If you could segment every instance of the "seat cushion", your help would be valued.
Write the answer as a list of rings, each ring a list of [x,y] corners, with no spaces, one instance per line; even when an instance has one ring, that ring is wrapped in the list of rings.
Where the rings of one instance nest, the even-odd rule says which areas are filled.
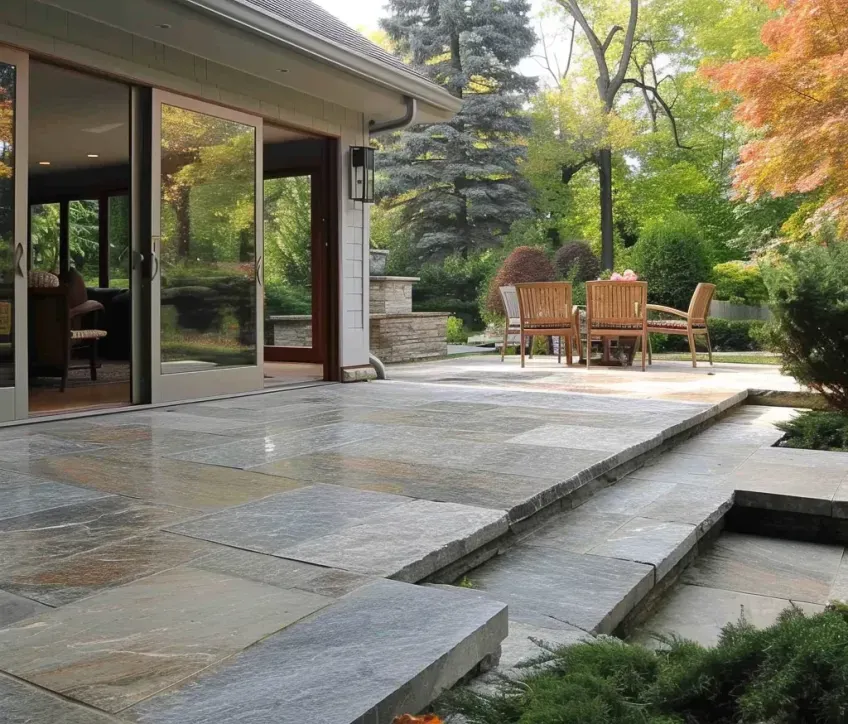
[[[674,330],[687,330],[687,322],[684,320],[662,319],[648,320],[648,327],[651,329]],[[706,324],[692,324],[693,329],[706,329]]]
[[[34,270],[36,271],[30,271],[28,277],[28,286],[31,288],[58,288],[60,283],[58,276],[50,272]]]
[[[592,323],[592,331],[599,330],[642,330],[642,325],[638,323],[636,324],[596,324]]]
[[[70,317],[72,318],[94,312],[100,311],[104,311],[104,306],[100,302],[93,300],[88,300],[80,304],[71,308],[69,312]]]
[[[105,338],[107,334],[106,330],[86,329],[79,330],[71,330],[71,340],[93,340]]]

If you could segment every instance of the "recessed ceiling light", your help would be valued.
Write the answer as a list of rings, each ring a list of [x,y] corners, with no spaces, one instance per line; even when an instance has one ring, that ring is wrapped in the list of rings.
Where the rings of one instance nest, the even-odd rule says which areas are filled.
[[[99,158],[99,154],[87,154],[87,157],[90,158],[94,159],[95,158]]]
[[[168,30],[166,29],[171,29],[171,25],[167,23],[162,23],[160,24],[156,24],[155,28],[156,27],[158,28]]]
[[[284,74],[289,72],[289,69],[285,68],[279,68],[278,71],[279,72]]]
[[[39,165],[46,166],[52,165],[51,164],[51,162],[47,161],[39,161]]]

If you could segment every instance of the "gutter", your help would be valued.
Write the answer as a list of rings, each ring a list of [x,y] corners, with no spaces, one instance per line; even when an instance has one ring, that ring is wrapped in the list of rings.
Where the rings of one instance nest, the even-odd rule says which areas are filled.
[[[405,95],[412,95],[434,107],[454,114],[460,110],[461,101],[439,86],[413,72],[396,68],[343,47],[315,33],[288,23],[276,16],[258,8],[250,7],[233,0],[177,0],[182,4],[205,13],[213,15],[231,25],[236,25],[271,40],[285,45],[331,65]]]
[[[369,136],[372,138],[380,134],[402,129],[406,128],[414,123],[417,115],[418,106],[417,99],[410,96],[404,96],[404,101],[406,108],[404,115],[398,118],[381,122],[377,122],[372,119],[369,123]]]

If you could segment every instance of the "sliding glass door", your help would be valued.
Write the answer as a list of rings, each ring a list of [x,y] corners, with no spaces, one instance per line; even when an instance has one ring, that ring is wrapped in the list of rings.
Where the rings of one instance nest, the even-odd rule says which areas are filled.
[[[0,47],[0,423],[28,416],[27,343],[27,246],[26,242],[27,222],[27,198],[28,60],[26,55]]]
[[[160,91],[153,91],[151,240],[150,251],[152,402],[160,402],[256,390],[263,387],[262,198],[262,124],[255,117]]]

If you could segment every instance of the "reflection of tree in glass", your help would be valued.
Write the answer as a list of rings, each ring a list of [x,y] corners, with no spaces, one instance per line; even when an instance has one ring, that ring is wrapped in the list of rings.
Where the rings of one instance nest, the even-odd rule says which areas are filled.
[[[115,288],[125,288],[129,287],[130,265],[130,239],[129,196],[122,195],[109,198],[108,215],[108,241],[110,249],[109,262],[109,286]]]
[[[31,265],[33,270],[59,273],[59,263],[60,245],[59,241],[60,207],[59,203],[51,204],[37,204],[32,206],[30,211]]]
[[[14,106],[16,71],[15,67],[7,64],[0,63],[0,301],[10,301],[12,294],[11,288],[12,282],[14,202]]]
[[[272,315],[287,314],[307,314],[311,312],[312,280],[311,237],[311,178],[307,176],[267,179],[264,183],[265,196],[264,205],[265,219],[264,230],[266,314]]]
[[[95,200],[83,200],[81,201],[71,201],[69,205],[69,218],[70,224],[69,235],[70,265],[77,269],[84,278],[88,286],[99,286],[99,202]]]

